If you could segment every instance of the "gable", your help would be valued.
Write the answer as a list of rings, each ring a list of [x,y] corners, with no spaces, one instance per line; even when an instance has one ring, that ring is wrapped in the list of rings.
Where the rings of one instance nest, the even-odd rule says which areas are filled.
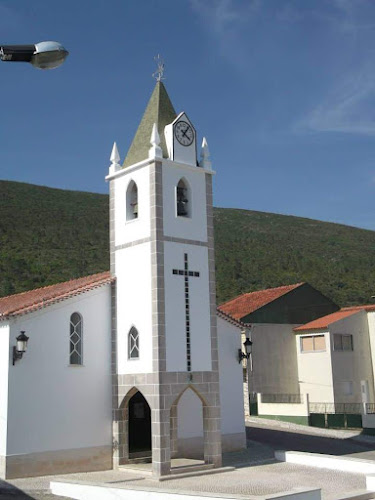
[[[249,314],[241,317],[241,321],[245,323],[265,323],[288,324],[301,324],[306,323],[339,310],[339,306],[327,297],[307,283],[304,283],[298,287],[279,297]]]

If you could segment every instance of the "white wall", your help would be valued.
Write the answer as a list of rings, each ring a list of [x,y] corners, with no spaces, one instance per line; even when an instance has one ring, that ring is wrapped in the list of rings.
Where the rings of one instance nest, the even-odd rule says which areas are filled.
[[[207,223],[206,200],[205,175],[204,171],[199,167],[184,168],[173,163],[167,160],[163,160],[163,199],[164,235],[201,241],[207,241]],[[189,210],[192,217],[178,217],[176,211],[176,186],[182,177],[188,182],[190,189]]]
[[[148,165],[131,172],[127,175],[120,176],[113,181],[115,184],[115,244],[116,246],[150,236],[150,168]],[[132,180],[137,184],[138,192],[138,218],[126,221],[126,193],[128,185]]]
[[[116,251],[117,301],[118,363],[118,374],[135,373],[152,373],[152,310],[151,281],[151,244],[148,242]],[[133,325],[138,330],[140,342],[140,359],[128,359],[128,333]]]
[[[198,396],[191,389],[187,389],[180,398],[177,408],[178,434],[178,438],[184,438],[199,437],[203,436],[203,409],[202,403]]]
[[[211,357],[210,314],[208,268],[208,252],[206,247],[169,242],[165,242],[164,248],[165,256],[164,262],[165,282],[166,341],[167,365],[167,371],[186,371],[186,341],[184,276],[173,274],[173,269],[184,269],[184,253],[188,254],[189,269],[200,272],[200,277],[189,277],[191,358],[192,362],[192,371],[211,371]]]
[[[286,404],[280,403],[263,403],[261,397],[262,395],[258,393],[257,395],[258,409],[258,414],[260,415],[299,416],[309,416],[309,400],[307,394],[303,394],[303,401],[300,403],[290,403]]]
[[[7,436],[7,421],[8,399],[8,375],[9,365],[11,362],[10,358],[9,337],[9,324],[6,322],[1,322],[0,325],[0,456],[6,456]]]
[[[240,329],[217,316],[218,343],[220,380],[221,424],[222,434],[245,433],[243,391],[243,384],[242,363],[238,363],[238,350],[241,346],[241,334]]]
[[[253,342],[253,370],[250,374],[250,381],[249,388],[250,392],[265,393],[283,393],[294,394],[299,393],[298,372],[295,336],[293,329],[295,325],[289,324],[253,324],[251,331],[251,339]]]
[[[367,315],[368,327],[370,346],[371,353],[372,367],[372,372],[373,380],[375,380],[375,312],[368,312]]]
[[[367,313],[362,310],[353,315],[336,322],[330,326],[334,393],[336,402],[349,402],[357,403],[362,401],[361,390],[361,380],[368,380],[370,401],[374,403],[374,386],[368,328]],[[353,351],[335,351],[333,348],[333,334],[349,334],[353,335]],[[347,394],[347,385],[352,384],[352,394]]]
[[[20,330],[25,330],[29,338],[28,349],[23,358],[10,368],[9,376],[8,437],[8,455],[47,451],[110,445],[112,441],[111,361],[110,285],[106,285],[48,307],[42,310],[16,318],[11,321],[10,334],[12,346]],[[79,312],[83,318],[83,366],[69,366],[69,325],[70,317],[73,312]]]
[[[331,359],[331,355],[330,336],[328,332],[314,332],[320,335],[325,335],[326,350],[322,352],[301,352],[300,341],[301,337],[306,335],[296,335],[296,346],[300,392],[309,394],[310,402],[334,402],[333,381]]]

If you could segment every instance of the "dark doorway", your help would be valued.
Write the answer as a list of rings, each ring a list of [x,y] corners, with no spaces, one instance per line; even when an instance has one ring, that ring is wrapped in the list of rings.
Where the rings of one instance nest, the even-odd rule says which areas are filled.
[[[135,454],[139,457],[143,455],[148,457],[151,453],[151,410],[146,400],[140,392],[137,392],[129,401],[129,454]]]

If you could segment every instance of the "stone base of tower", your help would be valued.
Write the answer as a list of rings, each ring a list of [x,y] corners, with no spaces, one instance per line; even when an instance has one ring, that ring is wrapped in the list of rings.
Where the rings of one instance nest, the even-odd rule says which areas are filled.
[[[170,474],[171,466],[171,458],[180,454],[178,448],[178,414],[180,398],[187,390],[191,390],[200,400],[202,407],[203,429],[203,456],[205,464],[211,464],[215,467],[221,467],[222,459],[220,419],[220,400],[217,373],[213,372],[165,372],[152,374],[118,375],[118,407],[114,412],[114,468],[132,462],[132,451],[129,447],[129,426],[134,425],[134,419],[137,415],[130,414],[132,398],[138,393],[142,394],[151,411],[151,431],[152,469],[154,477],[160,477]],[[147,413],[139,407],[137,410],[131,409],[133,413],[138,411],[139,419]]]

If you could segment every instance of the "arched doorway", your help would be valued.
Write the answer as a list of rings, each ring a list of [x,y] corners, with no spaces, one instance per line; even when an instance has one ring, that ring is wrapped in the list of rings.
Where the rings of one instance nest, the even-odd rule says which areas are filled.
[[[140,392],[136,392],[129,401],[129,458],[141,457],[144,456],[146,457],[151,456],[151,410],[146,400]]]
[[[171,443],[171,454],[172,458],[181,458],[204,459],[204,415],[203,417],[204,406],[203,401],[197,393],[190,387],[189,387],[180,394],[171,407],[170,429]]]

